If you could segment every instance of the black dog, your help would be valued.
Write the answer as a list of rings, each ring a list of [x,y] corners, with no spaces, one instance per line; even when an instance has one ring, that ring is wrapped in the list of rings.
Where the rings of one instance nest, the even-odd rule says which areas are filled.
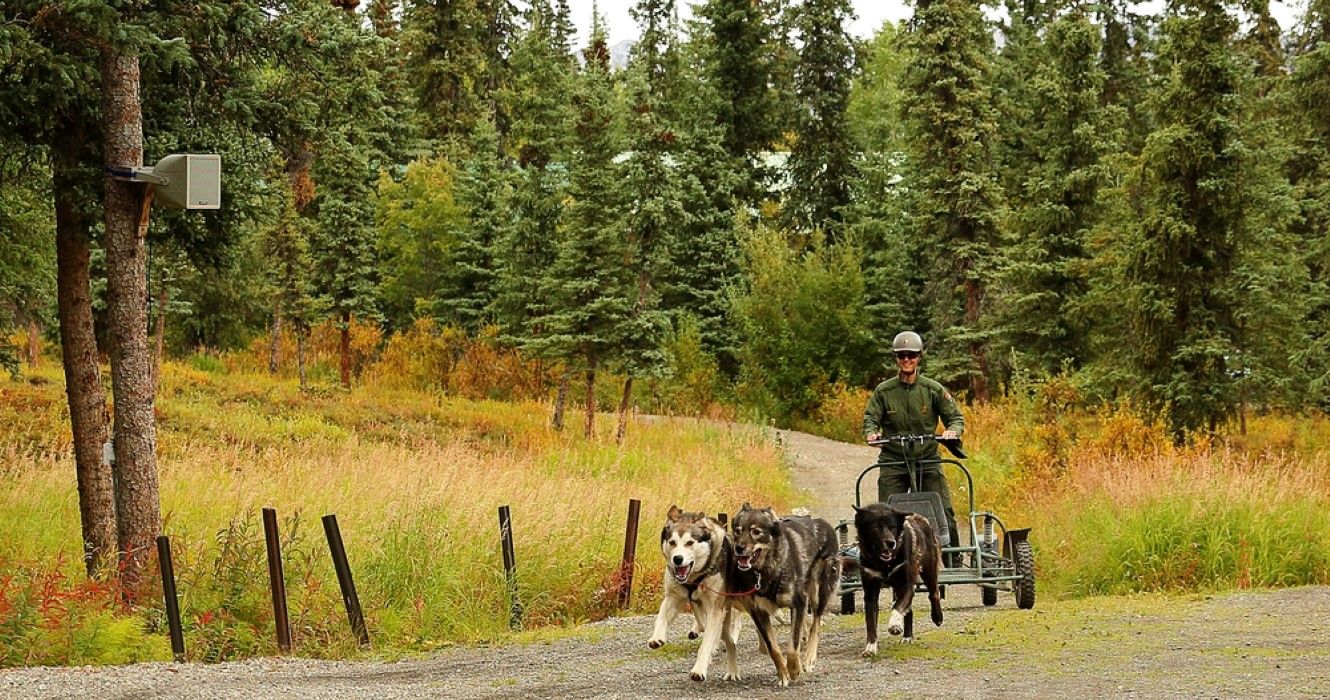
[[[724,578],[731,605],[748,611],[776,667],[779,685],[786,686],[804,671],[813,669],[817,659],[821,620],[838,585],[840,570],[837,538],[833,527],[825,520],[801,516],[781,518],[770,508],[754,509],[746,502],[730,524],[733,547]],[[787,652],[781,652],[770,618],[780,608],[790,608],[792,615],[790,645]],[[734,654],[732,645],[726,653]]]
[[[932,525],[921,515],[899,511],[880,502],[864,508],[855,507],[855,524],[859,542],[867,642],[863,656],[873,656],[877,651],[877,628],[879,595],[883,584],[891,587],[894,601],[887,631],[893,635],[903,635],[903,642],[914,642],[912,604],[916,584],[922,580],[928,592],[932,621],[939,626],[944,622],[938,580],[940,564],[940,547]]]

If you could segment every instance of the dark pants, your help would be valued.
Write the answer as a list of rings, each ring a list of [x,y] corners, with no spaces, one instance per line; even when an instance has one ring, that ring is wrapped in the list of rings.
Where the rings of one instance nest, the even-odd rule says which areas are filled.
[[[943,505],[950,534],[950,546],[959,546],[959,536],[948,483],[940,468],[935,465],[921,469],[919,476],[920,491],[933,491],[938,493]],[[911,486],[909,472],[903,467],[886,467],[879,470],[878,487],[879,501],[886,502],[888,497],[894,494],[909,492]]]

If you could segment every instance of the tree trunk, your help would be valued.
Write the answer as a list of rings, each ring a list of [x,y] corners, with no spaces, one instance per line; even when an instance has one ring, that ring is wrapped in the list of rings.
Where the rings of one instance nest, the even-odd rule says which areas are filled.
[[[108,319],[114,407],[114,480],[123,595],[131,602],[141,597],[161,523],[156,457],[153,363],[148,341],[145,234],[152,192],[141,185],[106,177],[104,200]],[[139,166],[143,163],[142,119],[139,95],[139,61],[136,53],[106,47],[102,52],[102,95],[105,165],[121,169]]]
[[[40,334],[41,330],[37,318],[32,314],[26,314],[26,360],[30,369],[34,369],[38,367],[40,359]]]
[[[302,389],[306,388],[307,382],[305,355],[306,343],[308,334],[306,330],[302,328],[297,328],[296,333],[296,346],[299,387]]]
[[[622,444],[626,436],[627,419],[633,382],[633,378],[630,374],[625,380],[624,387],[620,403],[618,409],[618,421],[616,431],[616,444]]]
[[[159,288],[157,298],[157,304],[154,334],[154,387],[159,387],[162,363],[164,359],[164,341],[166,317],[166,310],[169,299],[169,293],[165,278],[159,275]]]
[[[106,406],[97,353],[90,289],[90,249],[88,233],[89,223],[81,211],[72,171],[76,155],[63,155],[53,163],[56,225],[58,318],[62,360],[72,436],[85,567],[90,577],[111,562],[116,548],[116,517],[111,467],[102,461],[102,448],[107,436]],[[70,145],[69,151],[78,151],[78,146]]]
[[[586,413],[584,429],[584,436],[590,438],[594,436],[594,422],[596,410],[595,385],[596,367],[595,358],[593,356],[588,363],[588,368],[585,373],[586,383],[586,388],[585,403]]]
[[[351,382],[350,359],[350,327],[351,317],[349,311],[342,312],[342,321],[340,333],[340,370],[342,387],[350,390]]]
[[[564,416],[568,391],[570,382],[570,372],[564,371],[561,375],[558,387],[551,424],[554,430],[558,431],[562,431],[564,427]]]
[[[268,365],[270,374],[276,374],[278,370],[278,355],[280,342],[281,326],[281,306],[280,301],[274,302],[269,359]]]
[[[979,341],[971,341],[969,349],[976,370],[972,377],[971,389],[974,400],[981,403],[987,403],[991,397],[988,384],[989,370],[985,345]],[[980,281],[976,279],[970,278],[965,280],[966,304],[966,325],[973,332],[979,327],[983,291]]]

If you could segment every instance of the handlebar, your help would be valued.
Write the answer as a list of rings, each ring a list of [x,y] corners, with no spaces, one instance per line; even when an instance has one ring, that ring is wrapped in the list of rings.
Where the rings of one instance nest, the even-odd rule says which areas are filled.
[[[871,446],[883,446],[889,444],[898,444],[904,447],[913,443],[920,443],[933,442],[943,446],[953,455],[960,459],[966,459],[967,455],[963,451],[961,438],[944,439],[937,435],[931,434],[903,434],[901,435],[890,435],[877,440],[868,441],[867,444]]]

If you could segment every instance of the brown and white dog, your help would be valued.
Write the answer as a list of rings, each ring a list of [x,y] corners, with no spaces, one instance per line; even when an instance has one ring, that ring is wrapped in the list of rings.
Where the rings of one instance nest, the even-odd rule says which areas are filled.
[[[817,660],[821,620],[838,586],[840,571],[837,537],[833,528],[826,520],[799,516],[779,518],[771,508],[754,509],[746,502],[730,523],[733,555],[726,566],[725,581],[731,605],[748,611],[776,668],[779,685],[786,686],[804,671],[813,669]],[[791,642],[787,651],[782,651],[772,625],[772,615],[782,608],[791,609]],[[728,656],[733,657],[733,647],[727,647]]]
[[[862,508],[855,506],[855,525],[859,543],[867,642],[862,655],[869,657],[877,653],[877,630],[879,595],[884,584],[892,589],[893,602],[887,628],[890,635],[903,635],[903,642],[914,642],[912,604],[916,585],[922,581],[928,591],[932,621],[939,626],[943,621],[938,577],[941,564],[939,543],[933,528],[925,517],[892,508],[881,502]]]
[[[723,573],[729,547],[725,529],[719,522],[700,513],[684,512],[672,504],[661,534],[661,551],[666,563],[661,604],[648,645],[653,650],[664,645],[669,626],[686,605],[691,605],[696,624],[688,635],[690,639],[702,638],[696,662],[690,674],[694,680],[705,680],[711,658],[718,642],[723,640],[727,646],[729,666],[726,679],[739,678],[734,649],[737,632],[737,615],[732,615],[724,595]]]

